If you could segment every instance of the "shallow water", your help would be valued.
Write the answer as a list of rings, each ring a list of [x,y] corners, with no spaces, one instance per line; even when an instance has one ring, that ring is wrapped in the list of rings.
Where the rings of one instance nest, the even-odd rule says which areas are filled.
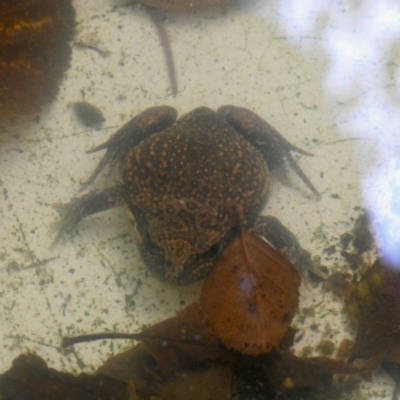
[[[176,107],[180,114],[204,104],[214,109],[227,103],[246,107],[256,112],[274,126],[292,143],[313,153],[314,157],[295,157],[322,196],[319,201],[311,197],[301,181],[291,173],[289,182],[273,179],[270,199],[265,212],[276,216],[300,238],[302,245],[333,271],[346,268],[346,262],[340,255],[339,236],[352,228],[354,219],[361,213],[357,207],[376,206],[375,213],[387,209],[391,196],[389,184],[399,185],[397,171],[399,96],[399,28],[395,23],[400,14],[400,6],[389,0],[378,6],[369,1],[325,1],[320,7],[307,1],[259,1],[224,12],[185,16],[168,15],[165,24],[171,39],[177,68],[179,92],[176,97],[171,96],[164,58],[157,32],[143,9],[107,0],[76,0],[77,26],[76,41],[96,46],[108,54],[103,55],[89,49],[73,47],[73,57],[57,98],[39,114],[40,118],[0,126],[1,202],[0,294],[1,310],[0,371],[8,369],[13,359],[22,352],[34,351],[55,368],[71,371],[92,370],[111,355],[126,347],[130,342],[105,341],[76,346],[75,352],[59,350],[61,336],[105,330],[131,332],[172,315],[198,297],[200,285],[178,288],[161,283],[148,274],[135,249],[133,229],[122,207],[85,219],[71,236],[66,236],[53,250],[49,249],[54,237],[50,226],[58,217],[51,204],[68,201],[79,193],[80,183],[87,179],[101,156],[97,153],[86,155],[86,150],[100,143],[134,115],[150,106],[168,104]],[[306,319],[296,325],[303,336],[296,349],[318,342],[328,334],[336,345],[345,337],[351,337],[341,312],[342,304],[317,286],[302,286],[301,308],[315,307],[315,319]],[[106,121],[99,129],[88,128],[76,121],[71,104],[82,99],[92,103],[103,111]],[[362,382],[361,391],[367,399],[390,399],[393,383],[385,374],[377,374],[372,383]],[[102,175],[94,185],[100,189],[118,177]],[[336,245],[334,254],[328,254],[323,249]]]

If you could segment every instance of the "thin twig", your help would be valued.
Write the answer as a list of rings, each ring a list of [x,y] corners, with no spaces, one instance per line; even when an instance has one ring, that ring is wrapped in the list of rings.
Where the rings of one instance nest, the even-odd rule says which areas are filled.
[[[168,33],[161,19],[158,11],[152,8],[148,7],[144,7],[147,11],[158,31],[164,50],[171,86],[172,93],[175,97],[178,92],[178,88],[177,77],[174,59]]]

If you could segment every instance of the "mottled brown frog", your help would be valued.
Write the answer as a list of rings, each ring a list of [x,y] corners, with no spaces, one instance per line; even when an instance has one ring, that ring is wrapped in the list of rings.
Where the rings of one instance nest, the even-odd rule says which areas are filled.
[[[305,155],[311,154],[291,144],[264,120],[250,110],[233,106],[224,106],[215,111],[205,107],[198,108],[177,119],[177,110],[168,106],[158,106],[150,108],[139,114],[121,128],[106,142],[88,152],[108,149],[95,171],[83,187],[90,185],[106,165],[121,161],[123,168],[123,183],[101,190],[95,190],[73,200],[64,209],[64,214],[58,225],[58,237],[84,217],[117,206],[126,205],[135,219],[138,246],[146,266],[160,279],[178,285],[189,284],[202,279],[209,273],[215,260],[237,233],[237,216],[232,208],[241,210],[245,227],[264,237],[291,261],[301,267],[312,268],[310,254],[302,249],[294,235],[273,217],[259,215],[266,204],[271,171],[281,168],[287,162],[315,195],[319,194],[292,157],[290,152],[295,151]]]

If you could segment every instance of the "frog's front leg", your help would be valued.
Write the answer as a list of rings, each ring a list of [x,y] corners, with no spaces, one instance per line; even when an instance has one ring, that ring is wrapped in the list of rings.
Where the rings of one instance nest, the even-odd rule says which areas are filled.
[[[82,219],[87,216],[104,211],[119,206],[126,204],[125,193],[125,185],[119,184],[104,190],[96,190],[78,198],[73,199],[70,203],[63,205],[55,206],[61,212],[61,220],[54,224],[53,229],[58,232],[52,245],[57,243],[63,233],[67,230],[73,227]]]
[[[287,162],[290,166],[317,197],[321,197],[319,193],[293,158],[290,152],[294,151],[307,156],[312,156],[312,154],[290,143],[273,127],[255,113],[247,109],[229,105],[219,108],[218,113],[222,115],[228,122],[262,154],[270,170],[273,171],[279,169]]]
[[[86,152],[91,153],[106,149],[106,153],[100,161],[95,170],[86,182],[82,184],[81,190],[83,190],[94,181],[97,176],[107,164],[112,167],[118,161],[123,161],[127,153],[134,147],[149,136],[162,130],[173,124],[177,117],[177,112],[173,107],[167,106],[155,106],[147,109],[133,118],[118,130],[105,142]]]
[[[257,217],[253,226],[250,230],[262,237],[263,237],[275,247],[281,254],[298,268],[301,273],[309,271],[323,279],[327,279],[327,274],[320,270],[316,264],[312,261],[311,254],[301,246],[294,234],[279,221],[276,217],[270,216],[261,216]]]

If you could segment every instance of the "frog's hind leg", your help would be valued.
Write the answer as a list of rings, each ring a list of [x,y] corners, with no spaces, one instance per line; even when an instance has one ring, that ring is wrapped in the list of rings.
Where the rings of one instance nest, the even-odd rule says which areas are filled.
[[[54,223],[52,227],[57,234],[53,242],[52,247],[57,243],[62,235],[68,230],[72,228],[82,219],[87,216],[108,210],[108,209],[123,205],[126,203],[125,196],[125,188],[122,184],[103,190],[95,190],[83,196],[73,199],[70,203],[62,205],[55,205],[55,207],[61,214],[61,218],[58,222]]]
[[[312,154],[290,143],[273,127],[255,113],[247,109],[229,105],[221,107],[218,111],[233,127],[257,149],[261,152],[268,165],[269,169],[272,171],[279,169],[287,162],[290,166],[312,192],[319,198],[320,194],[291,155],[291,150],[307,156],[312,156]]]
[[[270,216],[258,216],[255,221],[252,228],[250,230],[262,237],[263,237],[271,244],[288,260],[298,268],[299,272],[303,275],[308,271],[318,276],[323,279],[327,279],[328,275],[317,266],[312,259],[310,252],[304,249],[300,244],[298,240],[293,233],[280,222],[276,217]]]
[[[127,153],[142,141],[153,134],[166,128],[172,124],[177,118],[177,111],[173,108],[169,106],[158,106],[149,108],[136,116],[119,129],[105,142],[87,151],[87,153],[93,153],[107,148],[106,153],[100,161],[96,168],[87,181],[82,184],[81,190],[85,189],[91,184],[106,165],[113,167],[117,161],[123,162]]]

